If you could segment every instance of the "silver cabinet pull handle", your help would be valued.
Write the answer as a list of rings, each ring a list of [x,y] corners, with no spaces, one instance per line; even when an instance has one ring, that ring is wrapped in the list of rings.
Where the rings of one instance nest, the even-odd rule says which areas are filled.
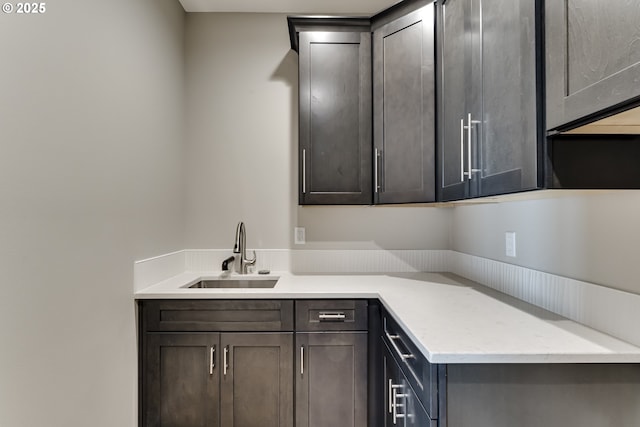
[[[301,375],[304,375],[304,346],[301,346],[300,349],[300,364],[301,368],[300,371]]]
[[[461,176],[460,181],[464,183],[465,173],[466,175],[464,164],[464,131],[466,128],[464,124],[464,119],[461,119],[460,122],[460,170]]]
[[[379,173],[378,169],[379,157],[379,151],[376,147],[374,150],[374,192],[378,194],[380,188],[379,183]]]
[[[468,115],[468,123],[467,128],[468,132],[467,134],[468,144],[467,148],[468,156],[468,170],[467,175],[470,181],[472,178],[472,124],[472,120],[470,112]]]
[[[395,389],[401,388],[403,386],[398,384],[393,384],[393,380],[389,378],[388,383],[388,393],[389,407],[388,411],[390,414],[392,413],[395,401],[394,400],[394,395]]]
[[[302,152],[302,193],[306,195],[306,149],[303,149]]]
[[[388,332],[387,328],[386,317],[384,320],[384,333],[396,353],[405,364],[407,368],[421,389],[425,389],[424,388],[422,381],[418,376],[412,366],[408,363],[408,359],[415,359],[415,355],[411,353],[403,353],[396,343],[395,340],[403,341],[399,335],[392,335]],[[406,346],[403,342],[403,346],[407,347]]]
[[[210,350],[210,359],[209,374],[212,375],[213,375],[213,371],[215,367],[215,346],[212,346]]]
[[[397,408],[406,406],[397,402],[397,398],[405,398],[407,395],[403,393],[398,393],[398,389],[403,386],[398,386],[392,390],[392,394],[393,402],[392,408],[393,424],[396,425],[398,418],[404,418],[405,415],[398,412]]]
[[[229,347],[227,346],[224,347],[223,362],[223,375],[227,376],[228,362],[228,357]]]
[[[343,321],[347,318],[344,312],[320,312],[318,316],[320,322],[321,321]]]

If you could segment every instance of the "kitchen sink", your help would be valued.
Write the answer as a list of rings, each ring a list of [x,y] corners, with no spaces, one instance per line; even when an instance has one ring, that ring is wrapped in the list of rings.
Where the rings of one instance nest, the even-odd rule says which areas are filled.
[[[268,277],[270,278],[223,278],[202,280],[194,284],[188,286],[188,288],[274,288],[279,278]]]

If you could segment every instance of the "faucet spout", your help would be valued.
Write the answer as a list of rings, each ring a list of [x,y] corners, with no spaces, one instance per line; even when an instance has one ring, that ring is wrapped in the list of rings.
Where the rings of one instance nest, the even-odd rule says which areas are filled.
[[[237,264],[237,272],[240,274],[247,274],[247,265],[254,265],[256,261],[255,250],[252,259],[248,259],[246,255],[246,229],[244,224],[241,220],[238,224],[236,228],[236,232],[234,248],[233,253],[238,255],[239,262]]]

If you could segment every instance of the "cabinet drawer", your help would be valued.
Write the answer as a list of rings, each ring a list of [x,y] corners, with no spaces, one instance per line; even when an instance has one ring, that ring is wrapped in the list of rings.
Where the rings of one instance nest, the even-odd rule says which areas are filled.
[[[146,300],[142,302],[144,331],[244,331],[293,331],[293,301],[267,300]]]
[[[438,366],[430,363],[426,359],[396,321],[386,312],[383,318],[383,339],[416,394],[418,399],[426,409],[430,417],[434,419],[438,418]]]
[[[367,300],[300,300],[296,302],[296,331],[330,331],[367,330],[368,325],[367,320]]]

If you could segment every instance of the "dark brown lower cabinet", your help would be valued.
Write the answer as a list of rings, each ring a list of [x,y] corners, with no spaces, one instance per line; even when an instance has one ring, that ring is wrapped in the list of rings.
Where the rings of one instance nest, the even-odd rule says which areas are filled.
[[[329,426],[352,427],[367,427],[367,349],[368,341],[366,332],[319,332],[315,333],[296,333],[296,427],[325,427]]]
[[[220,334],[216,333],[161,333],[159,334],[146,334],[144,340],[142,365],[144,382],[142,396],[143,402],[142,425],[146,427],[219,427],[219,379],[220,367],[217,361],[217,354],[220,348],[219,344]]]
[[[221,425],[227,427],[293,427],[293,363],[292,359],[293,341],[293,333],[230,333],[221,335],[222,356],[221,377]]]
[[[430,419],[425,409],[419,401],[411,385],[394,359],[387,347],[383,345],[384,386],[385,390],[384,394],[385,400],[384,421],[384,427],[437,427],[438,421]]]
[[[146,427],[293,427],[293,333],[278,332],[274,333],[150,333],[145,336],[143,363],[144,384],[142,393],[144,401],[142,425]]]

